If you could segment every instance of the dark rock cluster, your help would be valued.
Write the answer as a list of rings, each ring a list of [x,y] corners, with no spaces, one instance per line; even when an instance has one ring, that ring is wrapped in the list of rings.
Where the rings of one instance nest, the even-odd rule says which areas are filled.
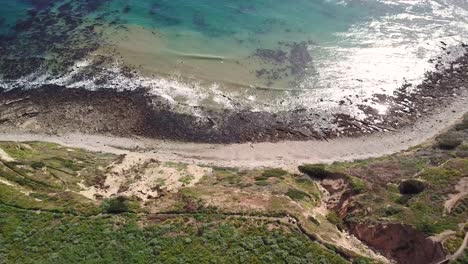
[[[98,47],[100,43],[99,34],[93,29],[101,23],[87,24],[84,19],[85,15],[95,11],[108,0],[81,0],[75,6],[68,2],[61,3],[56,10],[53,9],[57,1],[48,0],[32,1],[33,7],[24,19],[17,22],[12,33],[0,36],[0,76],[5,79],[17,79],[33,73],[47,72],[56,75],[61,74],[77,61],[83,58]]]
[[[263,78],[267,80],[267,85],[271,86],[278,80],[290,77],[297,83],[305,77],[312,67],[313,58],[308,49],[309,42],[304,42],[296,43],[280,43],[282,48],[276,50],[270,49],[257,49],[253,56],[259,59],[264,64],[264,68],[255,71],[258,78]]]

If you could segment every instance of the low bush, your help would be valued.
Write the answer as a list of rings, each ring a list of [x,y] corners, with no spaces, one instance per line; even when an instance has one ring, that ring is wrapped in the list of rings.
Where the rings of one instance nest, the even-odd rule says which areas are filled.
[[[425,189],[425,183],[419,180],[411,179],[410,180],[406,180],[401,182],[399,186],[399,192],[404,195],[418,194],[424,191]]]
[[[465,234],[464,232],[460,232],[455,235],[450,237],[443,242],[443,245],[446,250],[451,254],[454,254],[459,248],[462,244],[464,239]]]
[[[329,177],[333,174],[331,172],[325,169],[325,165],[321,164],[305,164],[298,167],[298,168],[300,172],[305,174],[311,177],[320,179],[324,179]]]
[[[395,202],[398,204],[402,205],[407,206],[412,197],[412,195],[403,195],[399,197],[398,197]]]
[[[265,181],[269,179],[269,177],[262,175],[261,176],[257,176],[253,178],[257,181]]]
[[[356,177],[348,177],[349,183],[353,192],[356,194],[362,193],[366,188],[367,187],[365,182],[363,180]]]
[[[35,161],[33,162],[32,162],[30,166],[34,169],[36,170],[41,169],[46,166],[43,162]]]
[[[117,214],[127,212],[129,211],[129,208],[126,202],[126,198],[122,196],[118,196],[118,197],[107,199],[103,201],[102,206],[103,210],[107,213],[113,214]]]
[[[290,188],[286,193],[286,195],[292,199],[297,201],[304,200],[306,198],[310,198],[310,195],[303,191],[296,189]]]
[[[384,215],[388,217],[391,216],[399,214],[402,210],[400,208],[393,206],[386,206],[383,210]]]
[[[463,141],[461,137],[456,133],[448,133],[437,138],[437,143],[438,148],[445,150],[452,150],[456,148],[460,145],[461,145]]]
[[[261,181],[256,181],[255,184],[259,186],[265,186],[269,185],[269,182],[265,180],[259,180]]]
[[[438,234],[446,230],[455,230],[457,226],[455,224],[442,221],[440,222],[434,222],[433,220],[424,218],[418,221],[415,226],[417,230],[422,232],[428,236],[432,236],[433,235]]]
[[[280,178],[288,174],[288,172],[282,169],[276,168],[274,169],[269,169],[265,170],[262,174],[262,176],[267,177],[275,177]]]
[[[336,225],[339,230],[343,230],[344,228],[343,222],[341,218],[334,212],[330,212],[326,215],[326,219],[331,223],[335,225]]]

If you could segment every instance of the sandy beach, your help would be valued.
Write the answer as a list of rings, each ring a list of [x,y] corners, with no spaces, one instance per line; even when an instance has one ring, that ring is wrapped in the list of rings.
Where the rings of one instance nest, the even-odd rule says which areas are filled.
[[[468,110],[468,101],[466,95],[456,97],[451,105],[435,110],[433,114],[421,118],[413,125],[391,132],[378,132],[367,136],[355,137],[345,137],[326,140],[292,141],[283,141],[275,143],[212,144],[187,143],[136,137],[122,137],[76,133],[43,134],[39,133],[20,133],[12,131],[0,133],[0,141],[44,141],[56,143],[71,147],[78,147],[93,151],[119,154],[136,155],[144,159],[153,158],[162,161],[173,161],[191,164],[203,164],[217,166],[226,166],[250,168],[257,167],[280,167],[294,169],[300,163],[328,163],[336,161],[348,161],[386,155],[401,151],[425,142],[433,138],[458,121]]]

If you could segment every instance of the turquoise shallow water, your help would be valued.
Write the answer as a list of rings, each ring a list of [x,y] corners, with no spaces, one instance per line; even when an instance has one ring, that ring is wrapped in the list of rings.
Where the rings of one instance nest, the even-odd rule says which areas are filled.
[[[105,24],[142,26],[150,30],[157,30],[166,34],[172,48],[181,52],[208,53],[228,57],[232,54],[238,55],[240,49],[242,54],[253,51],[257,48],[275,48],[279,42],[304,41],[311,41],[319,43],[325,43],[336,40],[335,33],[340,32],[346,32],[353,24],[371,19],[379,14],[369,9],[372,7],[360,4],[342,5],[337,3],[341,1],[309,0],[299,0],[287,1],[271,0],[241,1],[223,0],[216,1],[208,0],[187,1],[183,0],[120,0],[96,1],[94,10],[80,10],[91,2],[85,0],[59,1],[1,0],[0,16],[2,20],[0,32],[4,33],[8,32],[14,34],[16,22],[27,19],[31,10],[53,13],[61,12],[69,16],[78,16],[90,23],[98,21]],[[204,41],[203,45],[194,45],[189,38],[196,35],[197,42]],[[228,44],[224,46],[217,44],[224,41]],[[69,9],[62,7],[68,4],[72,7]],[[234,40],[239,46],[230,45]]]
[[[10,33],[14,31],[14,26],[19,19],[26,17],[28,9],[32,7],[28,1],[19,1],[1,0],[0,3],[1,6],[0,11],[0,34],[5,34]]]
[[[201,104],[209,99],[227,107],[242,105],[257,109],[291,109],[310,106],[331,107],[322,101],[339,102],[346,96],[357,96],[362,99],[377,93],[389,94],[406,82],[418,83],[426,72],[435,69],[430,61],[449,50],[452,57],[457,57],[456,46],[468,40],[468,3],[464,0],[367,0],[187,0],[0,0],[0,87],[9,88],[20,85],[37,85],[53,83],[74,87],[108,87],[112,88],[148,86],[154,93],[191,105]],[[131,76],[108,67],[125,64],[127,58],[134,59],[127,62],[137,73]],[[100,67],[91,68],[87,61],[96,50],[110,58],[99,58]],[[244,89],[223,89],[223,82],[243,85]],[[168,76],[190,76],[190,80],[166,80]],[[152,73],[151,78],[139,76],[143,68]],[[200,86],[196,78],[217,84]],[[135,28],[143,28],[143,33],[134,34]],[[225,98],[236,101],[228,104]]]
[[[369,12],[365,7],[359,6],[352,7],[339,5],[326,1],[295,0],[291,1],[265,0],[252,1],[248,0],[232,1],[228,0],[216,1],[207,0],[191,1],[182,0],[142,1],[133,0],[129,1],[114,0],[105,5],[102,9],[114,13],[106,19],[119,19],[122,23],[140,25],[165,31],[175,38],[177,34],[181,34],[188,31],[199,32],[208,40],[218,38],[237,38],[240,42],[260,45],[266,38],[278,41],[292,41],[286,37],[294,34],[301,35],[303,40],[313,39],[320,42],[334,39],[333,33],[346,31],[352,24],[363,19],[369,19]],[[173,43],[179,46],[191,44],[189,43]],[[206,49],[210,49],[208,41]]]

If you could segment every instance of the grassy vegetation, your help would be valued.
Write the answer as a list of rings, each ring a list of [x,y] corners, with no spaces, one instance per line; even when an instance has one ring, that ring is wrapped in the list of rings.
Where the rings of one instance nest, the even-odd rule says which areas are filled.
[[[321,164],[305,164],[298,167],[299,171],[311,177],[319,179],[324,179],[330,177],[332,173],[326,169],[325,165]]]
[[[287,196],[294,200],[299,201],[307,199],[305,198],[310,198],[310,195],[303,191],[296,189],[290,188],[286,193]]]
[[[365,191],[367,187],[366,182],[356,177],[348,177],[348,180],[351,187],[351,189],[353,192],[353,193],[357,194],[361,193]]]
[[[453,254],[459,249],[463,242],[465,235],[465,230],[461,231],[463,232],[458,232],[453,236],[450,237],[443,242],[444,248],[451,254]]]
[[[239,211],[233,207],[218,207],[224,203],[209,205],[207,197],[223,197],[236,200],[257,199],[258,189],[268,188],[272,197],[280,197],[286,193],[296,197],[305,198],[304,204],[314,204],[316,195],[307,194],[318,190],[311,181],[296,181],[295,177],[280,169],[242,171],[232,168],[214,168],[211,176],[202,180],[197,186],[183,188],[177,193],[165,193],[160,199],[144,203],[132,197],[117,196],[112,198],[93,201],[79,195],[83,185],[103,188],[108,166],[119,157],[112,155],[93,153],[77,149],[69,149],[58,145],[35,142],[24,144],[3,142],[0,146],[14,158],[14,162],[0,162],[0,178],[7,183],[0,182],[0,263],[144,263],[156,261],[162,263],[262,263],[266,262],[279,263],[289,262],[294,263],[347,263],[346,260],[299,232],[290,225],[273,220],[257,218],[230,218],[226,216]],[[244,212],[262,217],[274,215],[281,211],[268,211],[270,207],[267,203],[262,210]],[[154,210],[178,213],[174,215],[146,214]],[[256,177],[263,177],[267,186],[255,185]],[[171,163],[165,165],[182,170],[187,165]],[[232,192],[239,189],[245,190],[243,196],[233,197]],[[192,179],[181,177],[183,184],[188,185]],[[284,210],[285,205],[282,201],[279,210]]]
[[[20,143],[0,142],[0,148],[16,160],[11,162],[0,161],[0,171],[3,178],[9,181],[26,187],[33,190],[49,192],[63,191],[67,189],[74,191],[80,190],[79,183],[89,186],[98,185],[102,183],[104,172],[103,168],[116,159],[116,156],[108,154],[100,154],[88,152],[81,149],[74,149],[66,148],[56,144],[37,142]]]
[[[335,225],[340,229],[343,230],[344,228],[343,222],[342,221],[340,217],[334,212],[329,212],[326,216],[327,220],[331,223]]]
[[[117,214],[121,213],[128,212],[130,211],[129,207],[127,203],[127,199],[126,198],[122,196],[118,196],[118,197],[107,199],[102,202],[102,206],[103,210],[107,213],[113,214]]]
[[[282,169],[274,168],[276,169],[268,169],[264,171],[263,170],[262,176],[268,178],[272,177],[281,178],[286,175],[288,174],[288,172]]]
[[[465,250],[464,254],[458,259],[450,263],[453,264],[464,264],[468,263],[468,250]]]
[[[187,164],[172,162],[165,162],[164,165],[166,167],[174,168],[180,171],[181,171],[187,168]]]
[[[463,135],[459,133],[455,132],[451,132],[446,134],[445,134],[437,138],[438,145],[437,146],[442,149],[447,150],[452,150],[456,148],[463,143]]]
[[[185,175],[185,176],[179,179],[179,180],[183,185],[184,186],[190,185],[190,184],[194,178],[193,176],[189,175]]]
[[[24,208],[34,210],[38,210],[68,213],[90,215],[98,213],[101,211],[93,202],[76,193],[70,192],[52,193],[48,194],[41,192],[32,192],[27,195],[19,190],[15,187],[0,183],[0,204],[2,204],[14,207]]]

